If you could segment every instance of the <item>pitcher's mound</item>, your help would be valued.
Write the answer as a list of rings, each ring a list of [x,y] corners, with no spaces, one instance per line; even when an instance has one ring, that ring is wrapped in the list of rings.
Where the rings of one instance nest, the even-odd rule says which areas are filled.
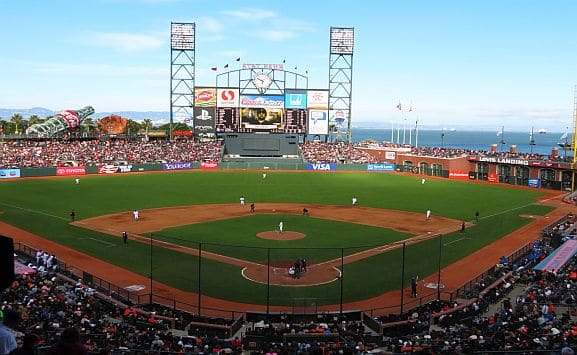
[[[284,231],[281,233],[277,231],[263,231],[265,232],[261,232],[257,233],[257,237],[264,239],[275,240],[292,240],[301,239],[305,237],[306,235],[302,233],[291,231]]]

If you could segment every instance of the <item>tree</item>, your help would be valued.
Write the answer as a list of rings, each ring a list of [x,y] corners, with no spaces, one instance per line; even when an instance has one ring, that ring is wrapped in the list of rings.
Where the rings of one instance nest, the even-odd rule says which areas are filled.
[[[37,115],[34,114],[29,117],[28,122],[30,126],[34,124],[43,123],[44,121],[45,120],[41,118]]]
[[[127,132],[130,132],[131,134],[138,133],[142,127],[143,125],[135,120],[129,119],[128,118],[126,128],[127,126]]]
[[[144,119],[141,124],[141,128],[148,131],[148,130],[152,130],[154,127],[152,120],[147,118],[148,119]]]
[[[10,122],[12,126],[13,130],[11,130],[12,132],[17,134],[23,129],[24,121],[21,114],[17,113],[14,113],[11,117]]]

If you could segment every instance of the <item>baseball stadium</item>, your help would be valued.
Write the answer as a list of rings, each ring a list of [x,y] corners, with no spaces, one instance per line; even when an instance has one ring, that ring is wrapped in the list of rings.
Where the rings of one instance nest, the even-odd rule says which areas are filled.
[[[308,88],[308,78],[279,64],[239,64],[241,68],[216,74],[214,85],[195,85],[195,23],[171,23],[171,123],[163,129],[138,126],[128,118],[110,115],[86,126],[95,111],[91,106],[68,110],[29,125],[26,131],[18,133],[3,123],[0,139],[0,233],[2,237],[4,323],[16,312],[23,333],[35,328],[47,350],[65,329],[75,328],[82,343],[94,355],[105,349],[114,354],[239,353],[351,354],[416,352],[421,353],[545,353],[577,345],[577,266],[575,262],[575,146],[570,156],[518,153],[514,147],[502,152],[495,146],[479,151],[371,141],[351,142],[354,28],[330,28],[329,79],[328,89]]]

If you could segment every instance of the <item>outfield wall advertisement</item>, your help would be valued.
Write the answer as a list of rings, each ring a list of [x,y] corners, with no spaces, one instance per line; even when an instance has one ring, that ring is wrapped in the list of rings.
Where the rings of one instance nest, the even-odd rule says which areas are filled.
[[[307,170],[322,171],[334,171],[336,166],[335,164],[323,163],[307,163]]]
[[[0,169],[0,179],[6,179],[15,178],[19,178],[20,176],[20,169]]]
[[[106,174],[125,173],[132,172],[132,165],[121,165],[105,164],[103,165],[99,165],[98,168],[98,174]]]
[[[391,163],[385,163],[381,164],[367,164],[366,166],[366,170],[369,171],[375,171],[392,172],[396,171],[396,165]]]
[[[85,175],[86,173],[86,168],[83,166],[76,166],[74,167],[60,167],[56,168],[56,175],[59,176],[64,176],[81,175]]]
[[[193,164],[190,162],[175,162],[173,163],[163,163],[163,170],[184,170],[193,169]]]

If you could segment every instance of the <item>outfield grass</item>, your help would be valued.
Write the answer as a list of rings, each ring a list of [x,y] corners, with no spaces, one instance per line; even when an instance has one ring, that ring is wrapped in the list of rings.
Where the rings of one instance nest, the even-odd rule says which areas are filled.
[[[74,208],[79,219],[117,212],[168,206],[215,203],[238,203],[239,196],[244,195],[248,202],[275,202],[350,205],[351,196],[356,195],[361,206],[411,211],[421,213],[430,208],[434,214],[462,220],[472,220],[475,211],[479,211],[482,218],[479,224],[467,231],[468,240],[442,247],[442,264],[447,265],[529,222],[518,214],[546,214],[551,208],[532,205],[541,192],[537,190],[514,189],[501,186],[445,180],[428,179],[422,186],[418,177],[381,173],[268,172],[266,180],[258,172],[208,172],[193,171],[180,173],[82,177],[79,186],[70,178],[44,179],[0,182],[2,220],[148,277],[150,270],[150,245],[133,242],[123,246],[121,239],[68,225],[68,213]],[[223,253],[239,253],[234,247],[215,247],[213,243],[245,246],[247,260],[263,260],[263,252],[252,247],[268,247],[273,242],[254,238],[254,231],[262,225],[273,227],[278,225],[278,216],[258,216],[249,217],[176,228],[161,232],[171,239],[187,243],[192,239],[204,243],[203,248],[213,248]],[[286,246],[306,250],[317,258],[318,247],[372,246],[374,239],[396,241],[403,235],[385,229],[310,218],[308,225],[299,224],[303,220],[297,216],[284,216],[287,228],[314,235],[324,234],[324,244],[313,244],[317,237],[287,242]],[[400,250],[345,265],[344,270],[344,301],[363,299],[400,286]],[[240,268],[203,259],[200,275],[204,294],[242,302],[266,303],[266,287],[246,280],[240,274]],[[198,259],[193,256],[155,247],[153,251],[153,278],[182,289],[196,291],[198,287]],[[275,286],[270,288],[271,304],[289,304],[292,297],[317,297],[327,303],[337,302],[340,293],[339,282],[320,286],[292,288]],[[407,248],[406,284],[411,275],[429,275],[438,268],[438,242],[434,240]],[[321,258],[340,257],[341,250],[331,250]],[[443,237],[449,241],[458,234]]]

